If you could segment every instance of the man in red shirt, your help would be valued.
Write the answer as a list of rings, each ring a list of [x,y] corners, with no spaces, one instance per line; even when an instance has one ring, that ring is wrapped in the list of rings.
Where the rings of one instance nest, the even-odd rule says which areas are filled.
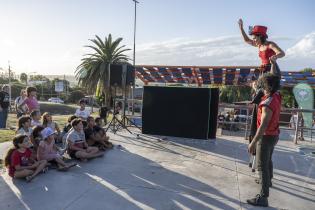
[[[257,116],[257,131],[252,141],[248,146],[249,153],[253,154],[256,148],[256,152],[257,164],[258,172],[261,173],[261,178],[260,182],[261,186],[261,192],[255,198],[247,200],[247,203],[257,206],[268,206],[269,188],[271,185],[271,180],[273,175],[272,155],[274,148],[278,141],[280,132],[279,127],[279,121],[281,106],[281,96],[278,91],[280,87],[280,80],[278,76],[271,74],[266,74],[259,79],[264,91],[264,95],[258,107]]]

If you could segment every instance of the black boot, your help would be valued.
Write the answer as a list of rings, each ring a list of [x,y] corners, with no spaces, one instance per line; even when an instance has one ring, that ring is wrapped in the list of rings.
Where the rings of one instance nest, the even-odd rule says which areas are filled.
[[[253,205],[253,206],[257,206],[268,207],[268,198],[266,197],[264,197],[259,194],[257,194],[255,198],[249,199],[248,198],[247,203]]]

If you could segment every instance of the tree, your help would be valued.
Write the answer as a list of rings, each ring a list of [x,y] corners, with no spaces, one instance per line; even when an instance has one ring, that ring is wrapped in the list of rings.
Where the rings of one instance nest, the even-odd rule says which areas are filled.
[[[230,103],[242,101],[251,100],[251,88],[247,86],[224,86],[220,88],[220,100],[221,102]]]
[[[311,68],[304,68],[304,69],[300,71],[302,72],[313,72],[313,69]]]
[[[95,44],[93,45],[84,46],[93,50],[93,53],[86,54],[81,63],[76,70],[76,77],[81,85],[91,92],[95,92],[97,85],[105,94],[105,105],[109,107],[110,105],[111,92],[110,89],[110,71],[110,64],[120,64],[127,63],[129,59],[127,55],[123,54],[127,51],[131,49],[125,49],[125,45],[120,46],[120,44],[123,39],[119,38],[113,41],[110,33],[103,42],[96,34],[96,39],[89,40]]]
[[[75,90],[77,91],[74,91],[69,94],[68,101],[74,103],[78,103],[80,99],[84,98],[85,94],[81,91],[79,90]]]
[[[20,76],[20,80],[23,84],[24,82],[26,86],[27,85],[28,79],[28,77],[26,73],[21,73]]]
[[[282,98],[282,105],[287,108],[295,108],[295,104],[297,104],[292,90],[294,88],[290,87],[282,87],[280,90],[280,91]]]

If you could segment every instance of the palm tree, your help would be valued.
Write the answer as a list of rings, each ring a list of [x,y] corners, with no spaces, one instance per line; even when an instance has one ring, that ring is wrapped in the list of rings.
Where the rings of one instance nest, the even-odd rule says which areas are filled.
[[[20,77],[20,81],[25,83],[27,86],[27,83],[28,77],[26,73],[21,73]]]
[[[113,41],[110,33],[103,42],[96,34],[96,39],[91,39],[89,40],[95,44],[93,45],[84,46],[91,49],[95,52],[86,54],[81,63],[76,70],[76,77],[81,85],[91,92],[95,92],[96,88],[101,91],[105,93],[105,105],[108,106],[110,105],[110,99],[111,95],[110,86],[110,64],[120,64],[127,63],[129,59],[127,55],[123,53],[131,49],[125,49],[126,45],[119,46],[123,38],[119,38]]]

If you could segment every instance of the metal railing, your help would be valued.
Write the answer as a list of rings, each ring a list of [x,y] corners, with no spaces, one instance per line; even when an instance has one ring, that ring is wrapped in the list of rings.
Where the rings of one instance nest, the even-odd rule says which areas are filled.
[[[297,119],[295,123],[295,127],[291,128],[289,127],[290,123],[290,119],[289,121],[279,121],[279,123],[283,125],[288,124],[288,127],[280,126],[280,130],[292,130],[295,132],[293,141],[296,145],[298,143],[299,135],[299,134],[303,135],[302,134],[305,130],[307,131],[311,131],[311,143],[312,141],[312,133],[315,129],[311,127],[306,127],[302,125],[300,125],[301,115],[300,113],[306,112],[309,113],[315,113],[315,109],[308,109],[288,108],[282,108],[281,110],[281,114],[287,114],[292,116],[292,112],[297,113]],[[225,124],[231,125],[230,127],[231,129],[233,125],[241,125],[245,126],[245,134],[244,138],[247,139],[250,126],[252,118],[250,116],[250,110],[252,110],[254,106],[250,104],[242,105],[224,104],[220,104],[219,107],[221,108],[242,109],[247,111],[246,120],[246,122],[223,121],[218,121],[218,126]]]

